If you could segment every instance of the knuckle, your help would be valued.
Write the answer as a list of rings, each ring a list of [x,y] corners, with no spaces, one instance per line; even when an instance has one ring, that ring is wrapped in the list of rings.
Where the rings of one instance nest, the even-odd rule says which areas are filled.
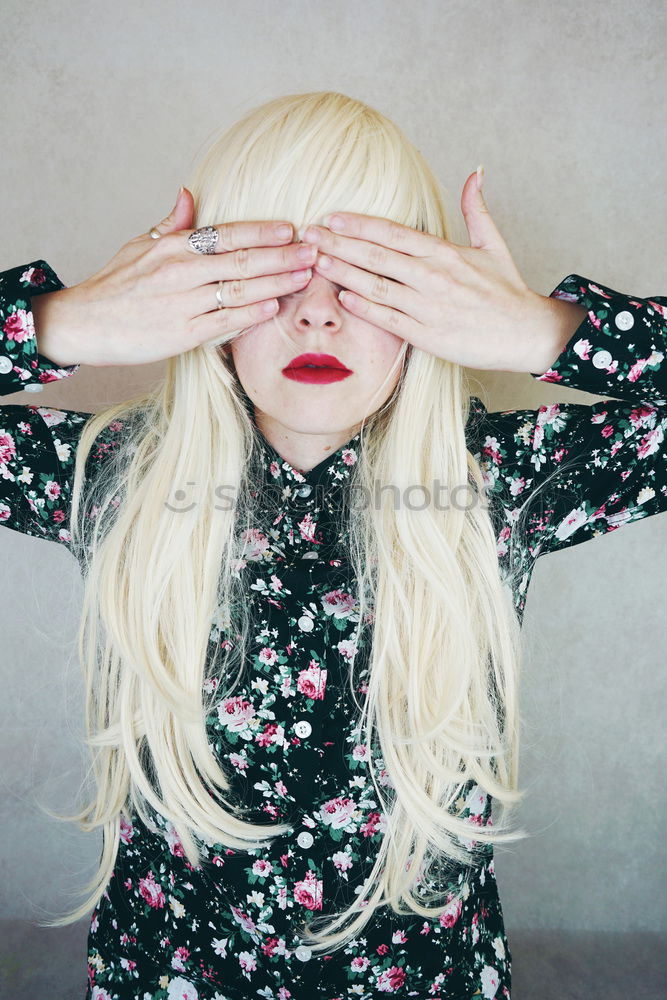
[[[229,309],[224,308],[219,310],[216,315],[216,324],[220,331],[224,333],[229,331],[231,328],[231,318]]]
[[[238,275],[242,278],[248,277],[249,273],[249,267],[250,263],[249,252],[247,248],[241,248],[233,254],[235,270]]]
[[[405,228],[399,224],[393,221],[390,221],[389,226],[389,242],[395,243],[404,241],[407,235]]]
[[[372,244],[369,253],[369,262],[372,268],[375,269],[383,270],[387,260],[387,254],[385,250],[377,244]]]
[[[219,246],[226,251],[233,249],[234,243],[234,238],[233,223],[222,223],[216,226],[219,234]]]
[[[244,294],[245,284],[243,280],[239,279],[233,279],[225,284],[225,295],[232,301],[238,301],[242,299]]]
[[[387,319],[387,327],[393,330],[399,330],[401,323],[401,317],[399,313],[392,309],[388,314]]]
[[[173,232],[162,235],[158,240],[153,241],[157,250],[163,254],[173,254],[182,253],[183,247],[183,238],[176,233]]]
[[[373,280],[372,287],[372,291],[373,297],[383,299],[387,297],[389,290],[388,280],[383,275],[376,275]]]

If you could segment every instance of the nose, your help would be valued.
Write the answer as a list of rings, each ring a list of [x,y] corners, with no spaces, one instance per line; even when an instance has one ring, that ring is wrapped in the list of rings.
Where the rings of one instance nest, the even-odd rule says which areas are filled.
[[[337,297],[337,285],[320,275],[314,272],[308,284],[302,292],[297,294],[297,304],[294,315],[294,324],[301,330],[312,328],[322,328],[332,331],[338,330],[341,326],[343,315],[343,307]]]

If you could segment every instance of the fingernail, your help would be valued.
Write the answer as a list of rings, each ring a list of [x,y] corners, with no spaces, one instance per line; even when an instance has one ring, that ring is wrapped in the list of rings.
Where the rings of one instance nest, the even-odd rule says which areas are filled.
[[[482,164],[480,164],[477,169],[476,174],[477,172],[477,182],[478,190],[481,191],[483,182],[484,172],[484,168]]]
[[[179,189],[176,200],[176,204],[178,202],[181,196],[184,191],[184,186],[181,186]]]
[[[343,221],[341,217],[337,215],[328,215],[323,218],[323,225],[335,232],[342,231],[344,227]]]

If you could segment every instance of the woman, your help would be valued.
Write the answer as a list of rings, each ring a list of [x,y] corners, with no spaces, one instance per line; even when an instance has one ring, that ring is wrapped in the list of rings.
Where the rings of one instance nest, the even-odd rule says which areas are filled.
[[[98,874],[83,905],[56,924],[77,920],[94,905],[89,938],[87,998],[263,998],[510,997],[510,958],[494,874],[493,845],[521,837],[508,820],[520,794],[517,783],[519,636],[528,584],[536,558],[667,508],[664,465],[666,298],[638,299],[569,274],[547,298],[527,289],[484,205],[475,174],[468,177],[461,200],[472,247],[451,244],[438,184],[417,149],[380,113],[339,93],[314,93],[280,98],[252,111],[213,144],[169,219],[126,245],[100,274],[68,290],[42,260],[4,274],[5,393],[71,375],[79,365],[138,364],[167,358],[165,377],[149,394],[95,414],[21,406],[3,408],[4,524],[69,546],[82,568],[86,587],[80,641],[96,787],[76,818],[85,830],[103,827],[104,845]],[[490,413],[469,391],[463,367],[519,372],[619,400]]]

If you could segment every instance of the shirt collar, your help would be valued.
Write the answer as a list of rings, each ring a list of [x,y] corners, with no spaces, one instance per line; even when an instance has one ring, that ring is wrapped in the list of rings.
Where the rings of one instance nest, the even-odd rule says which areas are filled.
[[[344,514],[349,498],[346,488],[360,455],[360,431],[310,470],[304,472],[290,465],[260,433],[260,457],[265,497],[260,499],[261,514],[257,523],[257,552],[247,558],[253,560],[269,561],[276,556],[282,560],[319,555],[336,556],[344,535]],[[480,398],[472,396],[470,421],[466,429],[468,446],[475,452],[486,409]]]

